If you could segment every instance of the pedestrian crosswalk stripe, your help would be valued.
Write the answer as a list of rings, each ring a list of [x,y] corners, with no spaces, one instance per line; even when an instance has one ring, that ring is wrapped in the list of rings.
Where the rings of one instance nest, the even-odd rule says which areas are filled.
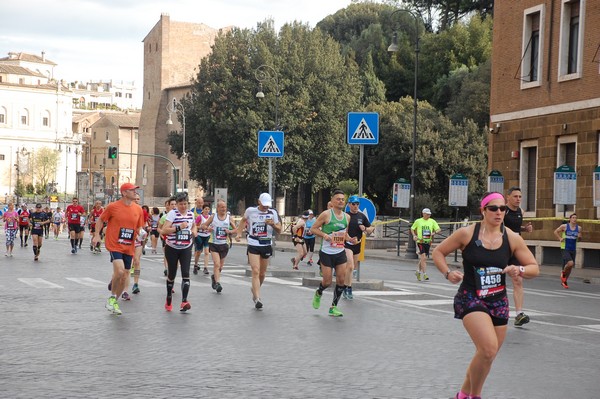
[[[433,299],[431,300],[425,299],[421,300],[401,300],[395,301],[400,303],[407,304],[423,306],[449,305],[454,303],[453,299]]]
[[[100,287],[107,286],[108,283],[87,277],[83,277],[85,278],[65,278],[68,280],[85,286],[94,287]]]
[[[265,277],[265,282],[273,283],[281,285],[288,285],[299,286],[303,285],[301,279],[296,281],[292,280],[286,280],[278,278],[272,277]]]
[[[167,283],[158,283],[147,280],[141,279],[139,279],[139,286],[142,287],[165,287],[165,284]]]
[[[413,291],[358,291],[354,290],[353,292],[353,296],[407,296],[422,295],[422,293]]]
[[[65,287],[63,287],[59,285],[45,280],[41,278],[18,278],[19,281],[33,287],[38,288],[57,288],[61,289]]]

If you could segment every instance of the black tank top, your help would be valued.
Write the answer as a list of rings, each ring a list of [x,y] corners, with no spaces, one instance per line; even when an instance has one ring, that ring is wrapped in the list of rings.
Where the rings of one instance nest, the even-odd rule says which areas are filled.
[[[475,227],[473,235],[469,243],[462,252],[464,273],[464,277],[459,289],[475,292],[478,297],[488,299],[494,299],[500,296],[506,295],[506,275],[501,273],[503,269],[507,266],[512,254],[506,230],[504,230],[501,247],[493,250],[484,248],[482,243],[478,237],[481,226],[478,222]]]
[[[521,208],[517,208],[517,210],[512,210],[507,207],[504,219],[504,223],[506,227],[520,235],[521,231],[522,221],[522,212]]]

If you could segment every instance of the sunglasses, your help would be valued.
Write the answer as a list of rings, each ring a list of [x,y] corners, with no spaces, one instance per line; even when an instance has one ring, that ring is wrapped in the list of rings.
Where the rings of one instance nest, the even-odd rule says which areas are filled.
[[[361,203],[357,202],[354,202],[350,203],[350,205],[358,205]]]
[[[490,206],[485,206],[484,209],[494,212],[498,211],[499,209],[501,212],[505,212],[507,210],[507,206],[505,205],[500,206],[494,205],[488,205]]]

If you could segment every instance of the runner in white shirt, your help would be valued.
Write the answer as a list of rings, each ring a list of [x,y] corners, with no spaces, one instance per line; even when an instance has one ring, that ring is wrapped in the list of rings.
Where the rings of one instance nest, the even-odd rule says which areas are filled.
[[[166,311],[172,311],[172,296],[175,278],[177,274],[178,264],[181,268],[182,282],[181,286],[182,294],[182,302],[180,307],[180,311],[185,312],[191,308],[191,304],[187,301],[190,285],[190,266],[192,254],[192,245],[194,237],[197,235],[197,227],[194,222],[194,215],[188,208],[188,199],[186,193],[178,193],[175,199],[177,204],[175,209],[173,209],[167,214],[165,222],[161,229],[162,233],[166,234],[165,257],[167,261],[168,269],[167,282],[167,296],[165,306]]]
[[[258,206],[247,208],[237,230],[236,241],[241,239],[244,227],[248,224],[248,256],[252,272],[252,287],[251,289],[256,309],[261,309],[263,304],[260,298],[260,288],[265,278],[266,272],[272,252],[272,241],[274,232],[281,233],[281,222],[276,210],[271,208],[272,204],[271,196],[267,193],[262,193],[258,200]]]
[[[200,227],[204,230],[212,230],[209,246],[209,249],[213,259],[213,275],[211,275],[212,283],[212,288],[218,293],[222,292],[222,287],[220,283],[220,274],[224,265],[225,259],[229,251],[229,247],[227,239],[228,235],[236,232],[237,227],[229,215],[225,201],[220,198],[217,202],[217,213],[210,216]]]

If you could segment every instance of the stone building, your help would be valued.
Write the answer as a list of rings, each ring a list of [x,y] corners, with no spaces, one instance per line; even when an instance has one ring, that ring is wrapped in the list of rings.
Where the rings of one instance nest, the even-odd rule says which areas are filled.
[[[143,103],[139,131],[139,153],[154,154],[169,158],[181,175],[182,161],[172,154],[166,140],[170,131],[182,131],[183,127],[179,125],[181,108],[177,110],[171,117],[173,124],[167,125],[170,116],[167,108],[168,104],[172,104],[173,98],[181,99],[190,91],[192,81],[198,72],[197,68],[202,58],[209,54],[218,31],[204,24],[172,21],[168,15],[163,14],[157,23],[143,40],[144,58]],[[172,194],[174,177],[171,164],[160,157],[140,157],[137,167],[136,183],[142,187],[147,197],[166,197]],[[185,170],[186,176],[181,176],[177,191],[182,191],[183,181],[189,181],[188,174],[189,168],[186,164]],[[187,188],[191,196],[195,196],[195,186],[190,180]],[[186,148],[188,153],[194,149]]]
[[[57,64],[47,59],[44,52],[39,55],[20,53],[9,53],[8,57],[0,58],[0,201],[19,200],[14,194],[22,191],[15,188],[28,185],[36,187],[46,185],[46,192],[66,197],[75,192],[75,173],[79,169],[81,158],[81,134],[72,131],[72,92],[66,83],[53,79],[54,68]],[[49,151],[58,155],[56,161],[47,170],[40,165],[40,155]]]
[[[561,263],[558,242],[552,233],[562,221],[563,215],[576,212],[579,219],[593,220],[580,223],[584,230],[583,240],[579,244],[577,262],[579,267],[600,267],[600,226],[592,222],[599,217],[598,203],[594,203],[594,170],[599,164],[600,110],[600,8],[597,1],[583,0],[525,0],[520,2],[508,1],[496,1],[494,9],[494,23],[490,113],[489,168],[501,172],[505,179],[505,189],[514,186],[522,187],[525,217],[538,218],[534,223],[534,232],[525,236],[539,261],[545,264]],[[575,195],[577,203],[570,205],[558,205],[554,195],[556,168],[569,165],[577,174]]]

